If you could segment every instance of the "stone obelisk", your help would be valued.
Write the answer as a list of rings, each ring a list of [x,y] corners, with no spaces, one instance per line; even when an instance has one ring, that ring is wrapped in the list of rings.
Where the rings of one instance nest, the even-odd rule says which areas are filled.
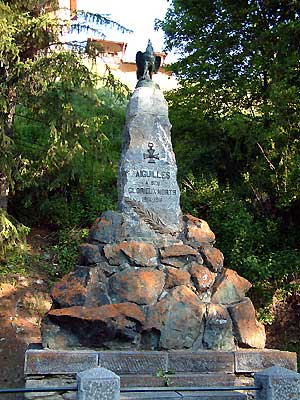
[[[176,178],[177,174],[177,166],[171,140],[171,126],[168,116],[168,105],[159,87],[152,79],[152,74],[159,66],[160,58],[154,55],[150,41],[145,53],[138,52],[136,59],[138,84],[128,104],[125,127],[123,134],[123,142],[118,183],[119,209],[126,217],[130,232],[130,236],[153,240],[156,234],[171,235],[176,236],[181,229],[180,193]]]

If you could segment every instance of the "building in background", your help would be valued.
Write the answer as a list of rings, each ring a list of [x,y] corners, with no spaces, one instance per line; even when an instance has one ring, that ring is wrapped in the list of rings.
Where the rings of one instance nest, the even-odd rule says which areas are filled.
[[[89,39],[98,50],[97,56],[95,58],[96,63],[95,67],[100,76],[102,76],[110,72],[123,83],[127,85],[133,91],[137,83],[136,70],[136,65],[135,60],[129,61],[125,61],[127,43],[102,39]],[[178,85],[177,81],[170,71],[166,69],[165,59],[167,54],[160,52],[155,52],[155,54],[161,57],[161,65],[157,74],[153,74],[153,79],[160,87],[164,91],[175,89]]]
[[[77,0],[58,0],[58,5],[59,9],[55,13],[58,18],[65,21],[69,21],[74,20],[78,17],[76,16],[77,6]]]
[[[96,68],[97,73],[102,76],[110,72],[123,83],[127,85],[133,91],[137,83],[136,70],[136,65],[135,60],[129,60],[126,57],[127,42],[123,42],[101,39],[88,39],[88,43],[92,44],[97,50],[95,57],[95,64],[92,66],[88,63],[91,67]],[[166,69],[165,58],[166,60],[166,54],[161,52],[154,52],[161,57],[161,65],[157,74],[153,74],[153,80],[160,86],[161,90],[165,91],[174,89],[178,87],[177,81],[170,71]],[[77,20],[76,10],[77,12],[77,0],[58,0],[59,10],[55,13],[57,17],[63,21],[68,21],[72,24],[72,20]],[[68,27],[62,34],[62,37],[68,38]],[[147,44],[145,43],[145,49]]]

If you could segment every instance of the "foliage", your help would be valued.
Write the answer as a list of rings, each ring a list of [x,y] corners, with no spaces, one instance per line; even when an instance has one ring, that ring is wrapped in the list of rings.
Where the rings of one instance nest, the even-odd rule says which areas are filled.
[[[0,256],[2,256],[5,252],[9,250],[13,247],[18,245],[21,246],[25,241],[26,236],[29,232],[29,228],[28,228],[22,224],[18,223],[12,216],[8,215],[6,211],[0,208]]]
[[[167,387],[172,385],[172,375],[173,375],[176,373],[172,370],[168,370],[166,371],[162,369],[158,369],[155,374],[155,376],[159,378],[163,378],[164,380],[164,386],[166,386]]]
[[[262,319],[272,322],[269,308],[273,293],[281,287],[286,292],[295,280],[299,279],[300,269],[299,241],[300,237],[299,144],[299,69],[300,51],[298,46],[300,31],[299,15],[300,7],[299,2],[282,2],[278,0],[263,2],[255,0],[244,1],[172,0],[165,20],[156,23],[165,30],[166,48],[176,50],[180,58],[172,67],[180,82],[180,88],[168,94],[176,155],[179,167],[179,178],[182,188],[182,204],[185,209],[207,220],[216,234],[218,247],[224,252],[226,265],[235,269],[254,284],[254,291]]]
[[[34,242],[27,244],[22,241],[20,246],[5,247],[5,253],[0,259],[0,280],[7,279],[12,282],[17,275],[28,276],[37,273],[47,273],[47,278],[52,285],[55,282],[60,278],[74,269],[78,261],[78,247],[86,238],[88,233],[88,229],[74,227],[62,229],[49,235],[49,239],[45,239],[41,247],[33,248]]]
[[[74,269],[74,267],[78,262],[78,248],[79,244],[83,242],[86,238],[88,233],[88,229],[70,228],[72,229],[62,229],[59,233],[58,238],[58,242],[49,248],[49,257],[48,262],[46,265],[46,270],[51,278],[54,282],[60,278]]]
[[[84,59],[71,49],[88,50],[86,43],[70,43],[69,49],[61,40],[61,33],[66,31],[66,26],[70,27],[70,21],[61,19],[56,0],[45,2],[30,0],[25,3],[19,0],[0,0],[0,182],[10,183],[10,189],[14,191],[14,198],[10,205],[10,212],[26,223],[36,223],[45,217],[45,223],[52,223],[57,225],[81,223],[83,213],[88,221],[95,217],[97,204],[99,210],[113,202],[115,194],[108,190],[116,176],[115,149],[119,146],[118,137],[119,121],[123,116],[123,100],[129,91],[110,75],[99,86],[99,79],[86,67]],[[71,30],[98,31],[100,25],[112,25],[123,31],[129,30],[105,16],[78,12],[78,18]],[[81,200],[85,206],[78,205]],[[102,89],[95,90],[96,85]]]
[[[217,240],[217,247],[221,249],[224,254],[226,266],[237,271],[251,281],[254,287],[266,301],[270,301],[273,292],[280,287],[288,289],[291,283],[300,276],[300,254],[293,241],[289,236],[283,234],[283,222],[280,218],[266,217],[261,218],[259,210],[254,203],[240,195],[237,190],[229,187],[221,187],[216,178],[201,178],[195,179],[194,175],[190,175],[182,181],[182,201],[186,211],[206,219],[215,233]]]
[[[190,148],[189,141],[196,135],[199,151],[195,159],[191,160],[190,165],[200,161],[204,168],[212,168],[222,182],[240,183],[246,173],[248,178],[247,184],[257,198],[266,197],[280,209],[295,207],[299,201],[299,113],[300,109],[299,80],[299,67],[300,53],[298,44],[300,32],[300,24],[299,20],[300,8],[299,2],[282,2],[278,0],[263,2],[255,0],[243,1],[173,0],[164,20],[157,23],[164,29],[167,49],[175,49],[181,57],[172,67],[183,86],[170,98],[175,107],[176,121],[182,120],[175,129],[175,136],[186,145],[186,149]],[[190,116],[189,121],[183,117],[184,113]],[[178,111],[178,105],[184,108]]]
[[[116,199],[116,182],[117,168],[120,150],[122,125],[125,117],[125,106],[124,97],[118,97],[112,92],[107,89],[90,89],[87,95],[81,89],[71,90],[64,87],[50,85],[43,93],[35,98],[36,107],[31,104],[26,108],[17,109],[17,114],[15,122],[15,150],[17,157],[16,170],[14,174],[16,178],[16,191],[15,201],[17,205],[15,213],[23,218],[29,213],[31,222],[26,223],[34,223],[40,220],[58,226],[73,226],[77,224],[90,224],[97,214],[107,208],[114,208]]]

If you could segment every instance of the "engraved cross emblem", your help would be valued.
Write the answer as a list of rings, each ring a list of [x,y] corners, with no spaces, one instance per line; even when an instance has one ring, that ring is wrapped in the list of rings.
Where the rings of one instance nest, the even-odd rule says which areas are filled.
[[[148,154],[143,153],[144,159],[148,159],[148,163],[153,163],[157,162],[154,160],[159,160],[159,154],[155,154],[154,144],[151,142],[148,143],[148,148],[147,150]]]

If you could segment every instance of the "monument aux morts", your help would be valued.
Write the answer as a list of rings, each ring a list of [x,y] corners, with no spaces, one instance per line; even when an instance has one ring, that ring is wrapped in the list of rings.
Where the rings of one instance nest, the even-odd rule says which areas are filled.
[[[150,40],[145,52],[136,53],[138,83],[128,105],[124,130],[118,181],[119,211],[105,211],[95,222],[90,231],[87,243],[81,244],[79,264],[74,270],[56,283],[51,292],[53,306],[42,321],[42,340],[44,348],[55,349],[85,348],[119,350],[160,350],[183,349],[232,350],[240,347],[253,348],[263,348],[265,344],[265,331],[263,325],[256,320],[253,304],[246,294],[252,285],[233,270],[223,266],[223,254],[214,246],[215,236],[205,221],[189,215],[182,215],[180,207],[180,193],[176,178],[177,168],[171,140],[171,127],[168,117],[168,106],[158,85],[152,80],[152,76],[159,68],[160,58],[154,55]]]
[[[246,293],[252,285],[231,269],[223,266],[223,254],[214,246],[215,236],[205,221],[189,215],[182,215],[180,207],[180,195],[176,177],[176,164],[171,141],[167,104],[159,88],[152,79],[152,75],[159,67],[160,59],[154,55],[150,42],[145,52],[137,52],[137,86],[128,104],[118,180],[119,206],[118,211],[106,211],[96,220],[89,233],[88,241],[80,246],[79,264],[53,286],[51,293],[54,305],[42,320],[42,345],[30,346],[26,352],[24,372],[27,387],[65,387],[64,391],[57,393],[26,394],[27,399],[75,400],[75,393],[65,389],[76,382],[76,374],[99,366],[120,375],[121,387],[135,388],[139,386],[153,387],[166,385],[175,387],[253,385],[253,372],[276,365],[296,370],[296,353],[265,349],[265,331],[263,325],[256,320],[254,308]],[[162,396],[149,393],[132,394],[124,399],[144,398],[155,399]],[[242,393],[224,394],[222,398],[243,400],[246,396]],[[182,392],[173,392],[163,398],[183,397]],[[198,398],[202,398],[198,392],[193,394]]]

